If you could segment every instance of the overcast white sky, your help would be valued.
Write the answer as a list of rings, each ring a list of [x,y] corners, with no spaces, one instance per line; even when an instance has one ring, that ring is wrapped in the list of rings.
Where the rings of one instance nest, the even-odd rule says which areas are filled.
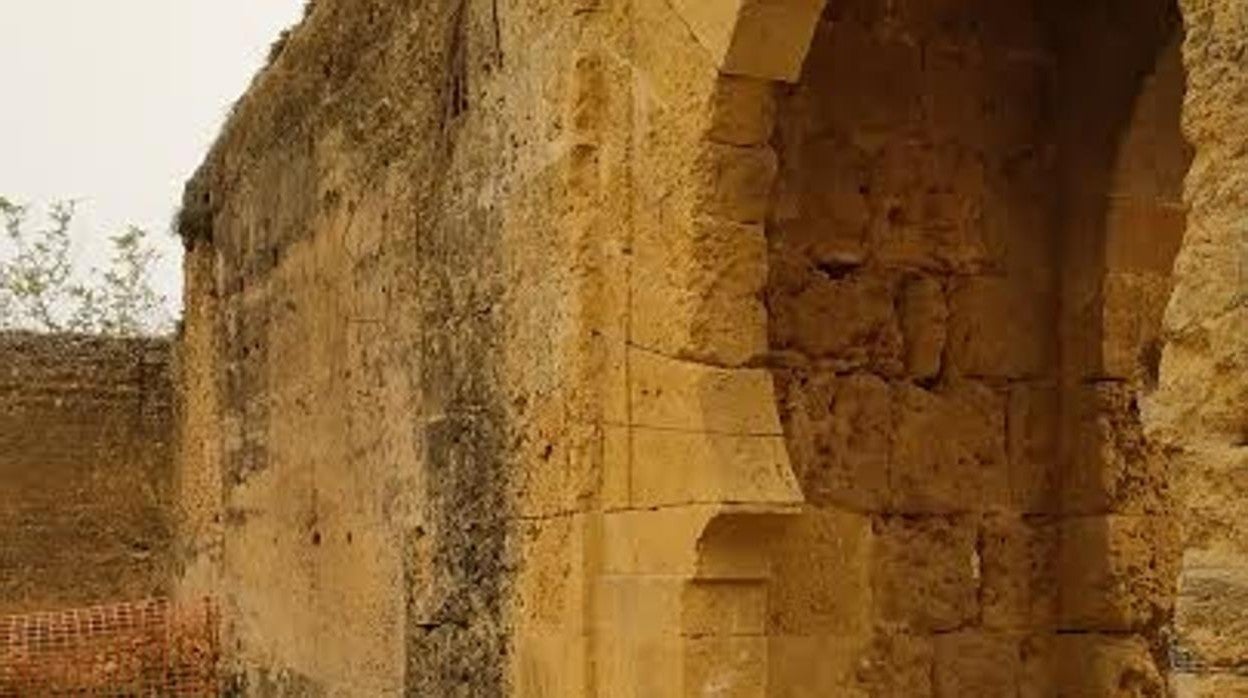
[[[234,100],[243,92],[280,31],[300,18],[303,0],[0,0],[0,195],[41,208],[49,201],[70,198],[80,200],[80,218],[75,233],[81,260],[89,265],[107,251],[106,236],[131,223],[152,231],[164,254],[157,280],[161,291],[180,303],[180,244],[171,236],[170,223],[185,182],[201,160]]]

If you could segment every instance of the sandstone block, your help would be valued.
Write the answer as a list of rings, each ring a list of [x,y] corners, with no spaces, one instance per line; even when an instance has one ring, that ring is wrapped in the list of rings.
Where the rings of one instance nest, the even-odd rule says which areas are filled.
[[[935,695],[932,681],[934,657],[933,639],[920,635],[915,635],[888,629],[877,633],[869,646],[859,659],[856,678],[863,693],[874,698],[924,698]]]
[[[586,628],[583,610],[586,598],[585,554],[586,519],[581,514],[526,521],[519,530],[520,557],[524,562],[516,579],[516,610],[518,623],[528,628],[539,628],[571,636],[584,632]]]
[[[573,696],[582,691],[586,683],[585,669],[590,648],[588,639],[582,635],[562,635],[546,630],[531,631],[518,630],[514,641],[515,655],[512,665],[512,684],[517,698],[544,698],[550,696]]]
[[[728,698],[763,698],[767,691],[767,638],[762,636],[710,636],[686,638],[684,648],[685,654],[684,696],[691,698],[712,695]]]
[[[522,515],[532,517],[561,515],[585,510],[595,493],[598,474],[604,466],[605,447],[603,429],[593,425],[567,424],[552,420],[537,429],[534,437],[525,441],[519,450],[519,466],[517,470],[517,509]]]
[[[774,80],[795,81],[799,74],[824,0],[676,0],[675,6],[700,42],[710,54],[724,73]]]
[[[865,688],[858,680],[860,661],[870,639],[846,635],[774,635],[769,637],[768,673],[775,698],[824,698],[828,696],[843,698],[869,698]]]
[[[1248,695],[1248,677],[1232,673],[1176,673],[1171,676],[1172,695],[1176,698],[1242,698]]]
[[[633,343],[667,354],[703,358],[727,365],[740,365],[766,351],[767,318],[761,295],[767,276],[766,243],[761,225],[732,223],[721,219],[698,217],[686,228],[641,230],[637,239],[631,298]]]
[[[1179,203],[1114,198],[1110,200],[1105,227],[1105,268],[1112,273],[1158,274],[1165,277],[1170,275],[1186,228],[1186,209]]]
[[[789,503],[801,501],[801,494],[791,468],[783,438],[778,436],[745,436],[699,432],[686,432],[638,427],[632,433],[630,493],[632,507],[651,507],[720,502],[749,503],[764,502]]]
[[[870,368],[889,375],[900,373],[902,366],[903,339],[895,307],[896,280],[892,276],[870,271],[862,271],[838,278],[817,275],[797,294],[772,299],[773,346],[797,351],[809,357],[828,362],[839,370]]]
[[[1080,387],[1074,395],[1074,404],[1069,417],[1071,438],[1062,486],[1062,504],[1066,511],[1085,514],[1107,512],[1126,514],[1162,513],[1168,505],[1170,486],[1165,457],[1149,442],[1144,433],[1135,389],[1126,383],[1102,383]]]
[[[1174,583],[1176,576],[1176,533],[1173,521],[1167,518],[1146,516],[1090,516],[1062,520],[1058,557],[1059,581],[1059,624],[1065,629],[1123,632],[1144,628],[1166,619],[1173,605]]]
[[[890,481],[896,510],[909,513],[929,513],[977,511],[1006,502],[1008,490],[1005,444],[1005,399],[995,391],[978,383],[962,382],[940,387],[933,392],[905,383],[894,388],[894,437],[890,465]]]
[[[876,540],[872,574],[877,610],[882,621],[901,624],[911,629],[926,632],[951,630],[963,625],[978,615],[978,591],[980,583],[980,562],[976,547],[978,532],[976,523],[969,517],[930,516],[919,518],[878,518],[875,523]]]
[[[994,515],[985,517],[982,536],[982,619],[985,627],[995,630],[1022,630],[1054,627],[1057,607],[1057,577],[1055,566],[1057,559],[1058,527],[1052,520],[1014,517],[1009,515]]]
[[[1055,298],[1037,292],[1026,279],[995,277],[972,277],[953,281],[950,291],[949,359],[954,368],[962,375],[992,377],[1021,378],[1041,376],[1050,370],[1056,349],[1056,341],[1051,330],[1056,316]]]
[[[889,494],[888,472],[892,427],[892,409],[891,390],[886,382],[870,374],[854,374],[843,378],[824,374],[805,374],[786,382],[786,426],[794,465],[807,500],[816,505],[835,504],[860,511],[882,511],[887,507]]]
[[[603,428],[602,450],[602,494],[603,506],[608,510],[625,509],[631,507],[632,498],[631,489],[631,447],[630,428],[625,426],[608,425]]]
[[[949,313],[942,285],[938,280],[928,276],[909,277],[903,282],[900,295],[901,326],[905,342],[905,361],[907,374],[914,378],[929,379],[939,375],[947,337],[947,325]]]
[[[854,144],[870,151],[877,151],[898,132],[919,122],[921,116],[922,62],[920,48],[907,42],[886,38],[857,22],[829,22],[821,24],[807,62],[808,79],[798,86],[798,97],[817,118],[834,130],[851,138]],[[873,60],[863,61],[862,56],[871,56]]]
[[[1116,698],[1162,698],[1167,695],[1164,678],[1155,663],[1145,640],[1137,636],[1059,635],[1055,641],[1057,695],[1082,696],[1106,696]]]
[[[771,578],[769,584],[768,634],[802,636],[827,635],[862,635],[870,631],[872,605],[871,572],[872,538],[871,523],[869,517],[827,509],[809,508],[786,525],[771,550]]]
[[[1248,568],[1238,567],[1219,568],[1186,568],[1180,578],[1174,625],[1177,636],[1174,649],[1178,665],[1217,670],[1230,670],[1239,666],[1248,655]]]
[[[1017,695],[1021,668],[1020,663],[1019,640],[1016,636],[975,631],[961,631],[938,636],[935,642],[935,695],[939,698],[994,698]]]
[[[1057,505],[1059,469],[1059,398],[1057,388],[1051,385],[1031,383],[1018,383],[1009,388],[1006,423],[1009,470],[1010,502],[1015,510],[1027,513],[1052,513]]]
[[[810,137],[787,128],[780,131],[784,166],[775,192],[774,229],[768,231],[775,246],[807,263],[832,267],[861,264],[866,260],[871,209],[871,159],[868,153],[843,137]]]
[[[630,353],[632,414],[636,426],[689,431],[747,435],[782,435],[775,405],[775,396],[772,378],[768,371],[753,369],[725,369],[670,358],[634,348]]]
[[[876,162],[871,189],[874,203],[873,240],[877,257],[885,264],[902,267],[971,273],[981,270],[991,262],[992,247],[988,241],[983,219],[986,190],[984,167],[978,155],[962,147],[907,141],[889,145]]]
[[[774,129],[776,104],[774,95],[775,85],[770,81],[754,78],[725,75],[720,77],[716,84],[711,103],[711,124],[708,136],[709,140],[739,146],[762,145],[769,140]]]
[[[1155,379],[1160,353],[1162,322],[1170,292],[1170,285],[1167,275],[1152,273],[1110,272],[1103,281],[1103,304],[1099,364],[1094,366],[1097,376],[1139,380],[1150,383]]]
[[[703,144],[695,166],[695,178],[698,185],[697,212],[707,216],[742,223],[757,223],[763,221],[768,208],[770,195],[778,166],[775,152],[768,146],[740,147],[710,142]]]
[[[766,634],[768,598],[768,584],[760,580],[737,581],[733,580],[696,580],[688,583],[684,588],[682,602],[683,634],[689,637],[761,637]]]

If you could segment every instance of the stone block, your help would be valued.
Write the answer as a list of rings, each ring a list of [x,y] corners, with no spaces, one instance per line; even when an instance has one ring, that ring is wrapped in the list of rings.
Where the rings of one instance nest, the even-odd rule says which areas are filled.
[[[590,581],[586,575],[586,518],[580,514],[525,521],[518,528],[518,558],[523,561],[515,580],[516,622],[525,628],[546,630],[572,636],[586,632],[585,608]]]
[[[873,202],[873,242],[877,258],[885,265],[971,274],[983,270],[992,260],[992,247],[987,237],[984,222],[984,208],[987,195],[984,167],[978,155],[966,148],[903,140],[887,146],[876,162],[871,187]]]
[[[942,284],[935,278],[928,276],[909,277],[902,283],[900,295],[900,319],[905,345],[905,359],[906,373],[914,379],[931,379],[939,374],[947,340],[949,311]]]
[[[769,638],[769,653],[768,670],[771,694],[775,698],[824,698],[831,695],[840,698],[869,698],[865,688],[858,679],[859,666],[869,639],[850,635],[774,635]]]
[[[1065,460],[1062,487],[1062,505],[1065,511],[1086,514],[1107,512],[1138,515],[1164,512],[1168,506],[1170,487],[1165,458],[1145,436],[1135,388],[1128,384],[1115,382],[1086,385],[1076,389],[1068,419],[1069,453]]]
[[[1162,698],[1167,695],[1165,681],[1154,660],[1144,638],[1137,636],[1113,636],[1090,634],[1058,635],[1055,641],[1056,695],[1084,697],[1101,696],[1117,698]]]
[[[603,506],[608,510],[614,510],[630,508],[632,503],[631,480],[632,472],[630,428],[625,426],[608,425],[603,428],[602,483],[602,496]]]
[[[761,79],[726,75],[719,78],[712,95],[711,110],[711,124],[708,137],[711,141],[738,146],[753,146],[767,144],[774,130],[776,107],[774,82]]]
[[[876,152],[898,133],[921,122],[920,98],[923,82],[921,49],[914,44],[882,35],[854,22],[823,22],[819,27],[807,62],[806,79],[798,85],[796,97],[805,109],[831,130],[846,135],[857,145],[869,151]]]
[[[511,680],[516,698],[547,698],[553,696],[577,696],[584,690],[590,645],[588,639],[582,635],[563,635],[549,631],[533,631],[519,630],[514,640],[515,655],[511,667],[513,674]]]
[[[871,374],[854,374],[844,377],[822,374],[803,374],[785,383],[785,422],[793,465],[808,501],[816,505],[834,504],[859,511],[884,511],[889,503],[888,467],[892,428],[891,389],[887,383]]]
[[[775,80],[796,81],[800,71],[825,0],[676,0],[674,5],[702,45],[710,54],[723,73]]]
[[[834,269],[863,263],[867,258],[870,217],[871,155],[843,137],[805,134],[787,125],[779,131],[783,166],[776,189],[769,233],[773,246],[797,257],[801,262]]]
[[[683,697],[698,698],[711,695],[727,698],[765,698],[767,691],[767,638],[762,636],[710,636],[686,638],[684,648],[686,653]]]
[[[710,506],[688,506],[651,510],[629,510],[609,512],[603,516],[603,572],[608,575],[660,575],[689,577],[697,571],[697,541],[717,509]]]
[[[928,698],[934,696],[933,675],[934,653],[933,641],[930,637],[885,629],[877,633],[859,659],[856,677],[864,694],[873,698]]]
[[[1053,627],[1056,620],[1057,602],[1057,574],[1055,568],[1057,561],[1058,528],[1054,520],[1039,518],[1024,518],[1008,515],[991,515],[984,519],[981,545],[983,586],[981,596],[983,626],[995,630],[1021,630]]]
[[[604,466],[604,433],[602,428],[594,425],[566,424],[552,419],[552,423],[535,428],[533,434],[519,446],[516,472],[516,506],[519,514],[528,517],[548,517],[586,510],[598,487],[598,476]]]
[[[726,365],[740,365],[766,352],[767,316],[761,299],[767,276],[766,243],[761,225],[732,223],[721,219],[698,217],[687,228],[641,230],[638,235],[631,292],[632,342],[668,355],[695,357]]]
[[[675,634],[650,634],[637,625],[620,630],[602,633],[594,642],[597,695],[607,698],[643,698],[647,696],[678,695],[684,680],[685,654],[685,639]],[[583,689],[568,695],[584,695]]]
[[[1056,510],[1059,481],[1059,397],[1057,388],[1051,385],[1034,383],[1018,383],[1009,387],[1006,423],[1006,444],[1009,468],[1010,503],[1013,509],[1026,513],[1050,513]]]
[[[1133,273],[1156,274],[1166,278],[1170,275],[1185,231],[1187,211],[1181,204],[1125,198],[1110,198],[1105,223],[1105,263],[1107,271],[1114,273]]]
[[[694,176],[698,187],[697,212],[706,216],[742,223],[758,223],[763,221],[768,210],[770,195],[778,167],[776,153],[768,146],[739,147],[707,141],[703,146],[695,164]]]
[[[1170,293],[1169,276],[1156,273],[1111,272],[1104,277],[1103,286],[1099,364],[1092,366],[1096,377],[1108,378],[1133,379],[1146,383],[1155,383],[1158,363],[1160,359],[1163,318]]]
[[[600,638],[623,637],[637,640],[662,637],[677,640],[683,636],[685,627],[682,623],[684,598],[689,581],[688,576],[656,574],[636,575],[609,572],[595,579],[594,610],[594,629]]]
[[[964,625],[979,615],[978,595],[981,563],[977,549],[978,529],[975,521],[969,517],[928,516],[915,518],[890,517],[875,519],[875,551],[873,557],[874,596],[879,619],[922,632],[948,631]]]
[[[1187,567],[1181,573],[1174,621],[1175,639],[1173,651],[1179,668],[1190,667],[1197,670],[1236,670],[1248,655],[1248,568],[1242,567],[1199,568]]]
[[[693,580],[684,587],[682,602],[682,633],[688,637],[742,637],[746,636],[761,637],[766,635],[768,599],[768,584],[761,580]]]
[[[1057,345],[1053,329],[1056,318],[1056,298],[1037,291],[1026,279],[998,277],[971,277],[953,281],[949,292],[950,302],[949,356],[952,367],[962,375],[982,377],[1022,378],[1042,376],[1052,371]]]
[[[1177,531],[1174,520],[1162,517],[1142,516],[1091,516],[1062,519],[1058,556],[1059,584],[1059,624],[1062,629],[1110,632],[1127,632],[1146,628],[1165,621],[1173,608],[1174,582],[1177,576]]]
[[[648,351],[633,349],[630,353],[632,415],[635,426],[688,431],[746,435],[781,435],[772,376],[766,370],[750,369],[726,369],[670,358]]]
[[[1051,698],[1060,694],[1056,691],[1056,635],[1048,634],[1033,634],[1021,638],[1019,645],[1019,698]]]
[[[1045,136],[1043,119],[1049,105],[1052,77],[1050,67],[1031,61],[985,61],[958,47],[947,49],[928,47],[924,54],[922,102],[926,128],[937,137],[971,145],[987,153],[1012,154],[1037,146]],[[1012,12],[1026,12],[1017,6]]]
[[[1005,398],[996,391],[978,383],[960,382],[942,386],[932,391],[908,384],[896,385],[894,391],[894,440],[890,463],[890,482],[896,511],[908,513],[943,513],[975,511],[999,507],[1008,500],[1008,474],[1005,450]]]
[[[789,463],[784,438],[777,436],[751,436],[698,432],[686,432],[638,427],[632,431],[630,489],[632,506],[645,508],[688,504],[773,502],[792,503],[801,501],[801,494]]]
[[[1248,677],[1234,673],[1176,673],[1171,675],[1170,680],[1173,698],[1243,698],[1248,695]]]
[[[862,270],[839,278],[816,274],[805,287],[795,294],[772,298],[773,347],[792,350],[827,363],[839,370],[866,368],[889,375],[900,374],[903,366],[903,340],[894,300],[898,288],[895,276]]]
[[[980,631],[959,631],[938,636],[935,641],[935,695],[939,698],[997,698],[1017,695],[1021,670],[1018,637],[1013,635],[988,633]]]
[[[786,525],[770,550],[771,566],[768,631],[772,635],[812,636],[817,635],[866,635],[872,622],[871,555],[872,532],[870,519],[866,516],[829,509],[809,508]]]

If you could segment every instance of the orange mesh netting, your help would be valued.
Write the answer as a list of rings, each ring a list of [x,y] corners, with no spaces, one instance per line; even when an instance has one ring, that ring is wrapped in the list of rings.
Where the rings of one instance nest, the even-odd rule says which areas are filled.
[[[219,648],[217,608],[210,599],[182,605],[156,598],[151,600],[0,618],[0,698],[56,696],[128,697],[171,696],[216,696]]]

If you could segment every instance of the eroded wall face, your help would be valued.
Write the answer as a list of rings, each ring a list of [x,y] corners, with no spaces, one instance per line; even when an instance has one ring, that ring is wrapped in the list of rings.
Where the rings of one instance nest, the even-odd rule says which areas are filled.
[[[512,654],[511,590],[520,565],[513,550],[550,532],[567,540],[572,507],[559,491],[535,491],[520,463],[529,457],[563,479],[573,447],[567,393],[567,327],[576,313],[576,252],[562,232],[569,164],[577,157],[564,97],[582,20],[559,3],[385,3],[318,2],[247,95],[188,194],[183,230],[195,240],[187,274],[198,290],[188,306],[187,340],[207,368],[187,373],[205,390],[189,408],[182,494],[189,544],[184,586],[216,588],[222,596],[228,664],[235,689],[246,695],[503,695]],[[564,601],[556,589],[535,600],[556,607]],[[566,584],[566,571],[546,583]]]
[[[0,502],[0,615],[141,599],[169,591],[172,536],[171,491],[173,472],[173,413],[169,345],[164,340],[122,340],[0,332]]]
[[[885,12],[878,3],[832,3],[819,29],[800,84],[781,99],[777,135],[782,175],[769,228],[771,343],[781,362],[779,396],[791,454],[810,507],[790,533],[773,579],[771,623],[777,695],[804,695],[801,690],[840,695],[1048,695],[1056,605],[1058,370],[1057,339],[1058,240],[1055,215],[1057,162],[1050,127],[1056,64],[1030,3],[1003,3],[991,10],[907,7]],[[800,667],[821,654],[835,658],[821,675],[802,677]]]
[[[1177,124],[1185,79],[1177,51],[1177,13],[1166,2],[1126,7],[1010,3],[942,9],[846,2],[829,5],[799,84],[781,99],[776,140],[782,170],[769,225],[771,340],[789,449],[810,506],[788,535],[773,578],[771,626],[775,695],[794,695],[799,688],[873,695],[1119,695],[1124,688],[1160,696],[1166,662],[1164,632],[1173,602],[1174,529],[1163,459],[1142,432],[1140,400],[1155,386],[1161,319],[1186,213],[1179,195],[1190,155]],[[792,678],[810,657],[825,654],[839,658],[823,676]]]
[[[1181,192],[1191,155],[1178,123],[1186,80],[1178,51],[1182,30],[1175,7],[1167,3],[1143,3],[1127,11],[1098,8],[1066,17],[1062,38],[1063,259],[1063,403],[1061,503],[1067,517],[1062,528],[1059,568],[1059,626],[1065,631],[1082,633],[1101,663],[1089,675],[1090,685],[1109,696],[1129,677],[1148,695],[1164,694],[1163,678],[1171,661],[1168,630],[1173,610],[1178,528],[1172,513],[1171,475],[1159,446],[1145,434],[1142,417],[1156,385],[1163,311],[1171,289],[1171,268],[1185,230],[1186,211]],[[1087,56],[1105,56],[1093,64]],[[1110,26],[1116,29],[1106,46]]]
[[[1174,290],[1165,314],[1165,343],[1158,390],[1149,401],[1145,419],[1158,439],[1167,447],[1176,503],[1184,537],[1173,629],[1174,695],[1184,698],[1233,696],[1248,693],[1243,661],[1248,654],[1245,590],[1248,585],[1248,530],[1245,526],[1245,469],[1248,465],[1248,321],[1248,234],[1244,190],[1248,105],[1243,98],[1247,75],[1243,62],[1248,34],[1248,16],[1242,3],[1225,1],[1180,1],[1187,29],[1182,51],[1188,79],[1182,126],[1196,153],[1183,192],[1189,210],[1187,231],[1174,267]]]

